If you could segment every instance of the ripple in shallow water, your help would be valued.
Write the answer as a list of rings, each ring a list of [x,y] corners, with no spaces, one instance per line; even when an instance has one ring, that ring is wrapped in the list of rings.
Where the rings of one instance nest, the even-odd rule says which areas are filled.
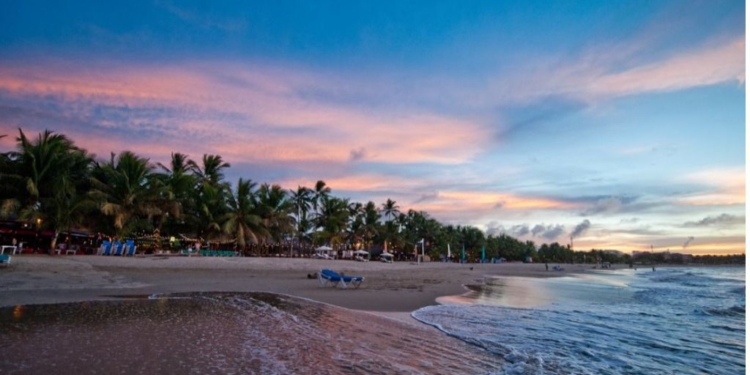
[[[43,373],[215,374],[238,373],[271,374],[369,374],[424,373],[467,374],[486,373],[500,367],[500,359],[436,331],[413,326],[389,319],[286,296],[262,293],[173,294],[165,298],[21,306],[0,309],[0,342],[7,343],[6,350],[0,351],[0,374]]]

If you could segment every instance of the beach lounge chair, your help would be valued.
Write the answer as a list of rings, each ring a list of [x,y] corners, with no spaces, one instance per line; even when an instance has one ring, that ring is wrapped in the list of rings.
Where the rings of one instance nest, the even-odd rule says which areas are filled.
[[[11,256],[7,254],[0,254],[0,264],[5,266],[8,267],[11,261]]]
[[[119,256],[123,255],[123,246],[124,244],[118,241],[115,241],[113,245],[113,250],[112,255]]]
[[[112,244],[110,241],[103,241],[99,249],[98,254],[101,255],[109,255],[111,254]]]
[[[353,287],[358,288],[364,280],[364,277],[360,276],[344,276],[337,273],[328,269],[324,269],[319,272],[318,277],[321,286],[326,286],[330,283],[331,284],[342,288],[346,288],[350,285],[355,286]]]
[[[4,247],[3,245],[0,251],[0,254],[4,254],[6,250],[10,252],[10,253],[14,255],[18,249],[16,246],[9,245],[5,245]]]
[[[136,246],[134,242],[134,240],[127,240],[125,246],[124,256],[134,256],[136,253]]]
[[[64,243],[61,243],[57,245],[58,246],[54,249],[54,253],[57,255],[59,255],[64,251],[66,251],[67,247],[68,246]]]

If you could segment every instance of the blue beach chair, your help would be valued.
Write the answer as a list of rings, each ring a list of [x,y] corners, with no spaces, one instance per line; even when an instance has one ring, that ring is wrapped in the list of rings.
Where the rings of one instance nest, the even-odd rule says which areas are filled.
[[[319,272],[318,278],[321,286],[327,286],[329,283],[342,288],[347,288],[351,285],[358,289],[365,277],[359,276],[344,276],[337,273],[328,269],[324,269]]]
[[[0,254],[0,265],[9,266],[9,265],[11,261],[11,256],[7,254]]]
[[[134,242],[134,240],[127,240],[125,246],[125,256],[134,256],[136,253],[136,246]]]
[[[110,241],[103,241],[99,249],[99,254],[102,255],[109,255],[111,254],[112,244]]]
[[[113,245],[114,250],[112,255],[119,256],[123,255],[123,248],[124,244],[118,241],[115,241]]]

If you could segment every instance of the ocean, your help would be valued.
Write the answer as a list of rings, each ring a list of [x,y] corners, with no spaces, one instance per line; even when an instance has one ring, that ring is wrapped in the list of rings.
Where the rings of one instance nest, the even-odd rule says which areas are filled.
[[[741,267],[706,267],[684,268],[671,267],[651,269],[600,270],[572,277],[541,279],[500,277],[487,279],[484,286],[466,296],[442,299],[445,305],[425,307],[411,314],[417,320],[436,327],[450,336],[478,347],[502,359],[504,364],[490,373],[501,374],[745,374],[745,269]]]
[[[745,374],[745,269],[738,267],[696,268],[667,268],[589,272],[571,277],[543,278],[487,277],[484,284],[466,295],[441,298],[443,305],[429,306],[413,312],[411,324],[364,312],[350,310],[290,296],[265,293],[189,293],[136,296],[115,300],[0,308],[0,374],[452,374]]]

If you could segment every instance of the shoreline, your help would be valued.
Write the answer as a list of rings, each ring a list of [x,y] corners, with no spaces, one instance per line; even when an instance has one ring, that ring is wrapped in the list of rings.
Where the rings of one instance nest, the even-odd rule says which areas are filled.
[[[130,296],[192,292],[269,292],[299,297],[349,309],[382,313],[410,313],[424,306],[436,305],[439,297],[463,295],[484,282],[485,277],[508,276],[542,278],[567,276],[590,271],[591,265],[564,264],[565,271],[546,271],[543,263],[462,264],[433,262],[420,264],[405,262],[392,263],[341,261],[295,258],[232,258],[210,257],[145,257],[127,258],[96,256],[69,256],[24,255],[14,257],[11,266],[0,270],[4,276],[0,280],[0,306],[7,306],[88,301],[93,300],[115,300]],[[359,289],[344,289],[320,286],[317,280],[307,276],[324,268],[329,268],[350,275],[365,276],[365,281]]]

